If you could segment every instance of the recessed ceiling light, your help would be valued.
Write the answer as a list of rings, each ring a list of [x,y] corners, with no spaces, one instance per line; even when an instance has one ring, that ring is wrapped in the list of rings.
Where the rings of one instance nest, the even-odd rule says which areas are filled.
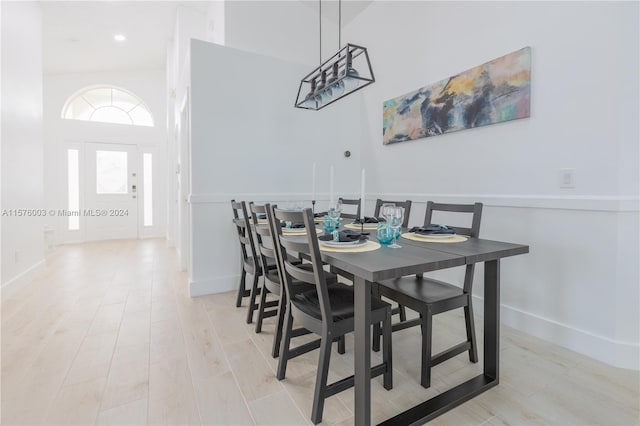
[[[114,36],[114,40],[120,42],[127,40],[125,39],[127,38],[123,35],[121,34],[117,34],[115,35]]]

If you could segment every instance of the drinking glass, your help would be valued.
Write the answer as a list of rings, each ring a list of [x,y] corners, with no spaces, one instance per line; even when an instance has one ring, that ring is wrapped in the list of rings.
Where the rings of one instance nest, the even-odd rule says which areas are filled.
[[[387,221],[378,223],[376,236],[379,243],[384,245],[388,245],[392,242],[395,232],[389,225]]]
[[[336,225],[336,221],[330,217],[325,215],[323,223],[323,226],[325,233],[330,234],[335,230]]]
[[[390,221],[391,210],[395,207],[395,203],[383,203],[381,207],[380,212],[381,216],[388,222]]]
[[[328,215],[335,221],[337,222],[339,219],[343,208],[341,200],[336,202],[329,205]]]
[[[390,227],[394,230],[393,243],[388,247],[393,248],[400,248],[403,246],[397,245],[397,234],[398,236],[397,230],[401,227],[404,217],[404,207],[394,207],[391,211],[389,222]]]

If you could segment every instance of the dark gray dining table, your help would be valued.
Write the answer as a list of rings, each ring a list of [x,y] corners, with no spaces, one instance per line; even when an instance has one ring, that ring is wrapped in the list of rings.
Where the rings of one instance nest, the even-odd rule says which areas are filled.
[[[346,253],[322,251],[322,261],[354,275],[355,311],[355,328],[354,332],[355,346],[354,360],[355,378],[355,425],[371,425],[371,330],[371,283],[382,280],[476,263],[484,262],[484,364],[483,373],[409,409],[381,423],[383,425],[407,425],[422,424],[436,417],[499,384],[499,352],[500,336],[499,332],[500,282],[500,259],[529,252],[529,247],[525,245],[473,238],[463,242],[453,243],[421,242],[399,238],[402,248],[395,249],[384,246],[374,251],[354,253]],[[371,237],[375,241],[375,229]]]

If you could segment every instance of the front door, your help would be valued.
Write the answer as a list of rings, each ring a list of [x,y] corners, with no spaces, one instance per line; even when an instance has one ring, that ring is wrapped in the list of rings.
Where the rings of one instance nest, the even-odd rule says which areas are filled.
[[[138,238],[138,195],[139,191],[137,175],[137,147],[133,145],[87,143],[85,153],[85,200],[83,216],[85,219],[87,240],[117,239],[127,239]]]

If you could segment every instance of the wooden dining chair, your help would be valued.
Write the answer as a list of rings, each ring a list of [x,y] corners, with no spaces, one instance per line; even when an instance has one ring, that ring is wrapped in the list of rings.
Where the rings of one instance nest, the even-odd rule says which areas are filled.
[[[281,290],[280,278],[277,268],[271,268],[271,265],[277,265],[277,260],[271,236],[271,231],[269,226],[266,222],[266,207],[250,202],[249,209],[255,233],[258,257],[264,273],[262,286],[260,290],[260,299],[258,303],[255,332],[261,334],[263,319],[278,315],[277,307],[279,304],[277,300],[267,301],[267,295],[270,293],[280,298]],[[264,223],[261,223],[259,217],[265,215]],[[281,328],[281,323],[276,325],[276,329]],[[268,309],[275,307],[277,309]]]
[[[411,200],[401,201],[388,201],[377,199],[374,212],[374,217],[378,218],[382,216],[380,211],[383,204],[388,203],[392,203],[399,207],[403,207],[405,212],[402,227],[406,228],[408,226],[411,209],[412,202]]]
[[[475,264],[466,265],[464,281],[462,287],[438,280],[423,277],[422,274],[378,282],[373,291],[377,297],[383,296],[390,299],[419,313],[421,318],[404,322],[393,324],[392,330],[397,331],[417,325],[421,325],[422,340],[421,385],[426,388],[430,386],[432,367],[461,353],[468,351],[470,361],[474,363],[478,362],[476,338],[472,304],[472,289]],[[449,311],[458,308],[464,308],[467,340],[463,342],[432,356],[432,317],[437,314]],[[477,203],[471,205],[451,204],[441,204],[428,201],[425,217],[425,225],[432,223],[432,215],[434,211],[454,212],[472,214],[471,228],[452,226],[458,235],[466,235],[472,238],[478,238],[483,204]],[[374,347],[379,344],[380,336],[378,332],[374,336]]]
[[[356,206],[356,213],[348,213],[342,212],[341,214],[341,218],[352,219],[356,219],[360,217],[361,209],[361,200],[359,199],[345,199],[341,197],[339,199],[342,203],[344,209],[344,206],[349,206],[353,205]]]
[[[253,323],[253,312],[258,309],[258,305],[255,300],[262,290],[258,286],[260,277],[263,275],[263,268],[258,258],[252,230],[253,228],[247,209],[245,201],[237,202],[231,199],[231,204],[233,212],[233,221],[236,226],[240,245],[241,259],[241,275],[237,295],[236,306],[241,307],[243,297],[249,297],[249,302],[247,316],[247,323]],[[249,289],[246,288],[246,275],[249,274],[253,276],[253,282]],[[268,265],[267,270],[276,270],[276,262],[273,261]]]
[[[321,423],[325,399],[354,385],[354,376],[348,377],[327,385],[332,341],[354,330],[354,293],[352,287],[332,280],[331,285],[328,279],[328,273],[324,271],[312,211],[308,208],[300,212],[273,209],[274,225],[276,230],[277,248],[287,295],[289,299],[285,321],[277,374],[279,380],[284,379],[289,355],[298,351],[302,347],[291,348],[290,343],[293,333],[293,322],[299,323],[306,329],[320,336],[320,350],[311,419],[314,424]],[[383,323],[383,362],[371,369],[371,378],[383,374],[383,386],[389,391],[392,387],[391,318],[391,306],[377,298],[371,297],[371,323]],[[307,230],[306,236],[289,237],[280,235],[280,221],[303,222]],[[288,251],[306,253],[311,260],[312,270],[304,269],[288,260],[286,255]],[[294,280],[315,285],[315,290],[298,293],[291,287]]]

